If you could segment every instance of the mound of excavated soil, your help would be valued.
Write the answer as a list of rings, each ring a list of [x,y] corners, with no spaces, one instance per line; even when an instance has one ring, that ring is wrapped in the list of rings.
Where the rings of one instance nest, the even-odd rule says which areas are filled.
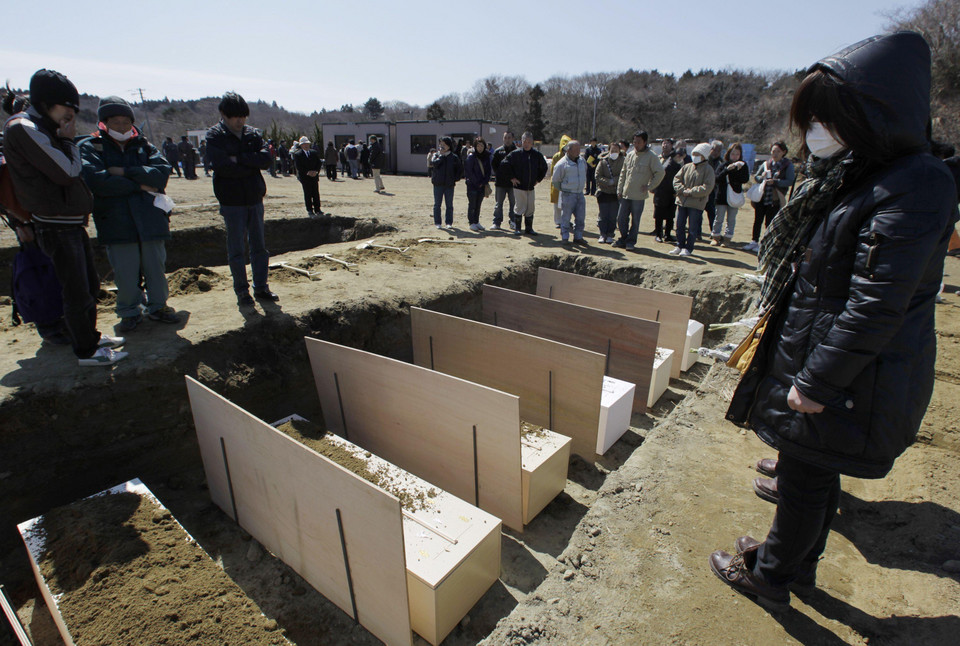
[[[267,619],[235,583],[188,536],[169,513],[146,497],[127,492],[91,498],[46,513],[39,528],[47,538],[39,567],[54,595],[60,595],[58,605],[77,646],[129,646],[133,644],[161,644],[171,646],[274,645],[287,643],[273,619]]]

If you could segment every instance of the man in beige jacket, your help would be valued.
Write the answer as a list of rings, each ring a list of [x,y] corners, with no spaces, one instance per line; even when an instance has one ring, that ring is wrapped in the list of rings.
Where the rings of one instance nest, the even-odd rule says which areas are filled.
[[[617,220],[620,237],[614,246],[631,250],[635,249],[641,216],[647,196],[653,192],[664,176],[664,170],[657,155],[647,146],[648,136],[646,131],[641,130],[634,133],[633,146],[627,154],[619,178],[617,190],[619,205]]]

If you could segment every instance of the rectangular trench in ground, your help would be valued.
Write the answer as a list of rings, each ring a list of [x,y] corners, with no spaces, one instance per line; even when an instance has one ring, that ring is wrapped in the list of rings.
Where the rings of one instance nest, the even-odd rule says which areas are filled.
[[[395,228],[376,219],[363,219],[350,217],[326,215],[318,218],[286,218],[264,220],[265,239],[269,240],[271,254],[275,255],[319,247],[323,245],[367,238],[379,234],[395,231]],[[227,259],[225,228],[221,225],[172,230],[171,239],[166,242],[166,268],[169,273],[182,268],[221,266],[225,264]],[[0,248],[0,285],[11,285],[12,260],[18,250],[16,246]],[[105,277],[112,276],[112,271],[104,247],[93,237],[94,261],[99,275]]]
[[[670,268],[646,268],[590,259],[555,256],[518,263],[469,282],[451,279],[449,284],[414,300],[367,300],[351,308],[337,303],[295,317],[265,318],[255,326],[230,331],[185,349],[173,363],[140,372],[134,382],[118,382],[109,388],[87,387],[68,394],[23,393],[4,404],[5,429],[0,439],[0,479],[7,494],[0,503],[3,531],[0,535],[0,577],[20,603],[33,595],[32,576],[13,524],[137,476],[145,481],[186,527],[270,616],[276,616],[296,644],[316,643],[310,634],[326,634],[326,643],[376,643],[365,631],[358,635],[346,615],[311,589],[280,561],[266,556],[262,565],[245,560],[249,537],[209,501],[182,375],[189,374],[256,416],[269,421],[294,412],[323,423],[302,337],[311,336],[407,361],[412,359],[409,306],[418,306],[475,320],[481,319],[481,288],[484,283],[534,294],[540,266],[693,296],[693,318],[705,323],[734,321],[748,311],[756,290],[735,275],[701,275]],[[516,596],[532,592],[547,574],[542,561],[558,557],[589,508],[592,493],[642,445],[643,435],[694,389],[707,371],[696,366],[672,386],[651,413],[634,415],[631,429],[596,465],[575,457],[570,464],[567,489],[521,535],[506,531],[503,543],[503,577],[477,606],[483,608],[466,627],[455,630],[453,643],[477,642],[516,605]],[[283,605],[270,590],[287,587],[298,592]],[[340,626],[346,633],[331,632],[321,626]],[[707,346],[722,337],[706,334]],[[338,634],[350,637],[339,641],[333,637]]]

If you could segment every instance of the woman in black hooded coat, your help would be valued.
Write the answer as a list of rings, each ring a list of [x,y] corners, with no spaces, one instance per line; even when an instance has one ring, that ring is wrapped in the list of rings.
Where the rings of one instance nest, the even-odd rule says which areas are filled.
[[[840,475],[879,479],[888,473],[897,457],[913,442],[932,393],[936,350],[934,303],[940,286],[947,243],[958,216],[953,181],[945,167],[929,153],[930,113],[930,49],[919,33],[901,32],[867,39],[813,65],[794,96],[790,121],[802,133],[803,149],[809,153],[804,182],[774,220],[761,242],[760,265],[766,276],[761,293],[761,310],[771,310],[770,322],[733,397],[727,419],[753,429],[761,439],[780,452],[776,468],[779,496],[774,522],[763,543],[744,535],[736,541],[737,554],[715,551],[710,558],[710,569],[729,585],[771,607],[790,603],[790,592],[811,593],[816,585],[816,565],[823,552],[840,497]]]

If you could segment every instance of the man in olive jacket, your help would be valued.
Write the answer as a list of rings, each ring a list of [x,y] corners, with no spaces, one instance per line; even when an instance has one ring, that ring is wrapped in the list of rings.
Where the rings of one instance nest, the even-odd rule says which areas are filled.
[[[617,192],[620,202],[618,214],[618,229],[621,236],[613,246],[634,250],[637,241],[640,219],[648,194],[653,192],[663,179],[664,171],[658,157],[648,146],[648,132],[640,130],[634,134],[633,146],[627,154],[619,178]]]
[[[269,253],[265,247],[263,197],[266,192],[266,185],[261,172],[270,166],[271,160],[268,149],[259,131],[245,124],[250,110],[242,96],[231,92],[224,95],[219,105],[221,121],[209,129],[206,136],[208,154],[214,171],[213,186],[227,230],[227,242],[228,260],[233,278],[233,285],[240,306],[251,306],[255,303],[249,293],[244,256],[245,241],[249,243],[254,293],[255,298],[276,301],[280,298],[270,290],[268,284],[268,269]]]
[[[381,178],[381,170],[386,166],[386,157],[382,143],[374,134],[370,138],[369,163],[373,177],[375,180],[375,192],[380,193],[385,192],[385,187]]]
[[[147,297],[146,306],[150,320],[176,324],[180,319],[167,304],[168,288],[165,273],[165,240],[170,239],[168,213],[154,204],[156,194],[163,192],[171,172],[170,165],[157,149],[134,127],[135,120],[133,108],[123,98],[112,96],[101,99],[98,110],[98,120],[103,127],[98,133],[82,141],[79,147],[83,162],[83,178],[94,195],[94,216],[99,242],[105,245],[108,259],[113,270],[117,289],[115,312],[122,319],[118,329],[123,332],[132,331],[142,320],[140,278],[142,274]]]

